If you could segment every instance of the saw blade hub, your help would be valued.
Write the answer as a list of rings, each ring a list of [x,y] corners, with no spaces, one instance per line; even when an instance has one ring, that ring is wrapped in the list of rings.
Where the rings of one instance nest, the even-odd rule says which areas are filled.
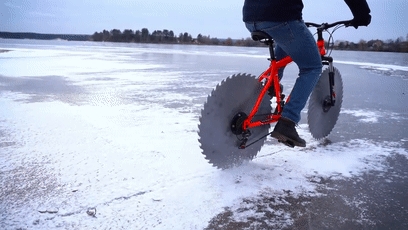
[[[234,135],[239,135],[243,133],[244,133],[245,130],[243,126],[244,122],[247,118],[248,116],[243,112],[238,112],[233,118],[230,125],[232,133],[236,134]]]
[[[323,104],[322,108],[325,113],[326,113],[330,110],[333,105],[334,107],[334,99],[333,102],[331,98],[328,94],[323,102]]]

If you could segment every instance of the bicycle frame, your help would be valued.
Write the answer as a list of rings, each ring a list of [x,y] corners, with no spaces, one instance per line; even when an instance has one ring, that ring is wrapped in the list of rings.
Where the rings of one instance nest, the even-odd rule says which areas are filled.
[[[273,39],[267,39],[264,43],[269,45],[270,55],[270,66],[258,78],[260,82],[266,79],[266,82],[259,95],[256,102],[247,118],[244,120],[242,130],[246,133],[248,129],[277,122],[281,116],[284,105],[286,103],[290,100],[290,94],[284,103],[284,96],[280,90],[278,73],[279,69],[283,68],[293,61],[291,57],[287,56],[280,60],[276,60],[273,48]],[[351,22],[349,21],[341,21],[331,24],[324,23],[320,25],[313,23],[306,23],[307,28],[312,26],[317,28],[317,46],[322,59],[322,65],[329,65],[330,98],[323,103],[323,109],[327,112],[330,107],[334,105],[336,96],[334,90],[334,75],[333,58],[329,56],[326,56],[325,41],[323,37],[323,32],[329,28],[342,24],[346,26]],[[256,114],[263,99],[271,84],[273,84],[275,92],[277,105],[274,113],[269,114],[265,120],[259,120],[253,121],[253,119]]]
[[[273,54],[271,54],[272,58],[271,59],[271,63],[268,69],[261,74],[258,78],[259,81],[266,79],[266,82],[262,89],[261,93],[259,95],[255,104],[247,118],[243,124],[243,130],[256,127],[262,125],[273,123],[278,121],[281,113],[283,109],[283,104],[282,102],[284,98],[281,98],[281,94],[280,90],[278,74],[279,69],[284,67],[293,61],[289,56],[277,61]],[[276,114],[271,114],[265,119],[267,120],[251,121],[257,112],[261,103],[263,98],[271,85],[274,84],[275,93],[277,102]],[[287,102],[290,97],[288,97],[286,101]]]

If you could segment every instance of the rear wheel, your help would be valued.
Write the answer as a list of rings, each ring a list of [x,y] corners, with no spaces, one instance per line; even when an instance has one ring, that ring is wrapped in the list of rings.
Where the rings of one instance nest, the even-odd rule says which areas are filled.
[[[205,157],[213,166],[223,169],[239,165],[246,160],[252,160],[260,150],[266,140],[263,138],[259,141],[244,149],[239,149],[242,139],[242,122],[252,109],[262,89],[262,83],[259,82],[256,77],[248,74],[238,74],[227,78],[218,85],[216,87],[208,97],[201,114],[198,134],[201,145],[202,153]],[[270,96],[266,94],[262,101],[255,119],[262,119],[267,117],[271,112]],[[248,143],[259,139],[268,134],[270,125],[264,125],[259,127],[251,128]]]

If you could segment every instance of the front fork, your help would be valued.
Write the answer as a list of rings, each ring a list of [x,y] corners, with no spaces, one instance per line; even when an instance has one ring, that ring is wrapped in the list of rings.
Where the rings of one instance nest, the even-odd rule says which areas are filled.
[[[334,107],[336,100],[336,94],[334,89],[335,81],[335,73],[333,63],[333,59],[332,57],[322,56],[322,64],[324,65],[328,65],[329,71],[329,87],[330,93],[324,100],[323,104],[323,108],[324,112],[328,112],[333,105]]]

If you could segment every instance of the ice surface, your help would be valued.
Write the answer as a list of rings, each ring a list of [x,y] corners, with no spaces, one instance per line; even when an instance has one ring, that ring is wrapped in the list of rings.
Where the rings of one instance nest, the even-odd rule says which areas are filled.
[[[203,229],[208,225],[208,221],[227,207],[233,210],[242,207],[241,199],[267,193],[285,196],[284,191],[291,191],[291,195],[312,194],[317,196],[315,179],[356,177],[369,170],[385,170],[384,159],[393,154],[408,155],[399,142],[376,142],[363,137],[350,141],[346,140],[328,144],[313,140],[305,123],[300,125],[298,133],[307,140],[308,147],[291,149],[279,144],[272,139],[268,140],[256,159],[239,167],[221,171],[211,167],[200,153],[197,131],[198,117],[207,93],[221,78],[213,75],[209,69],[206,78],[188,78],[192,69],[187,70],[143,56],[146,50],[141,48],[133,50],[125,47],[81,47],[76,50],[70,46],[42,49],[21,48],[1,54],[0,71],[1,82],[0,93],[0,126],[1,228],[5,229],[26,228],[30,229],[63,228],[82,229],[86,228],[97,229]],[[20,83],[9,79],[14,78],[27,82],[37,79],[47,80],[43,76],[60,76],[67,81],[60,84],[69,84],[79,89],[62,93],[51,91],[44,93],[16,87]],[[342,113],[354,116],[361,122],[376,123],[383,115],[369,111],[346,109]],[[191,51],[154,50],[150,48],[147,54],[170,53],[179,57]],[[286,220],[289,226],[293,221],[283,210],[276,210],[276,214]],[[235,219],[245,219],[256,214],[236,213]],[[208,52],[205,56],[226,56],[225,52],[216,53]],[[403,119],[399,114],[394,114],[394,119]]]
[[[335,62],[342,64],[357,65],[362,67],[360,68],[370,69],[374,69],[386,71],[389,70],[399,70],[408,72],[408,67],[406,66],[397,65],[387,64],[372,63],[366,62],[345,61],[344,61],[338,60]]]

